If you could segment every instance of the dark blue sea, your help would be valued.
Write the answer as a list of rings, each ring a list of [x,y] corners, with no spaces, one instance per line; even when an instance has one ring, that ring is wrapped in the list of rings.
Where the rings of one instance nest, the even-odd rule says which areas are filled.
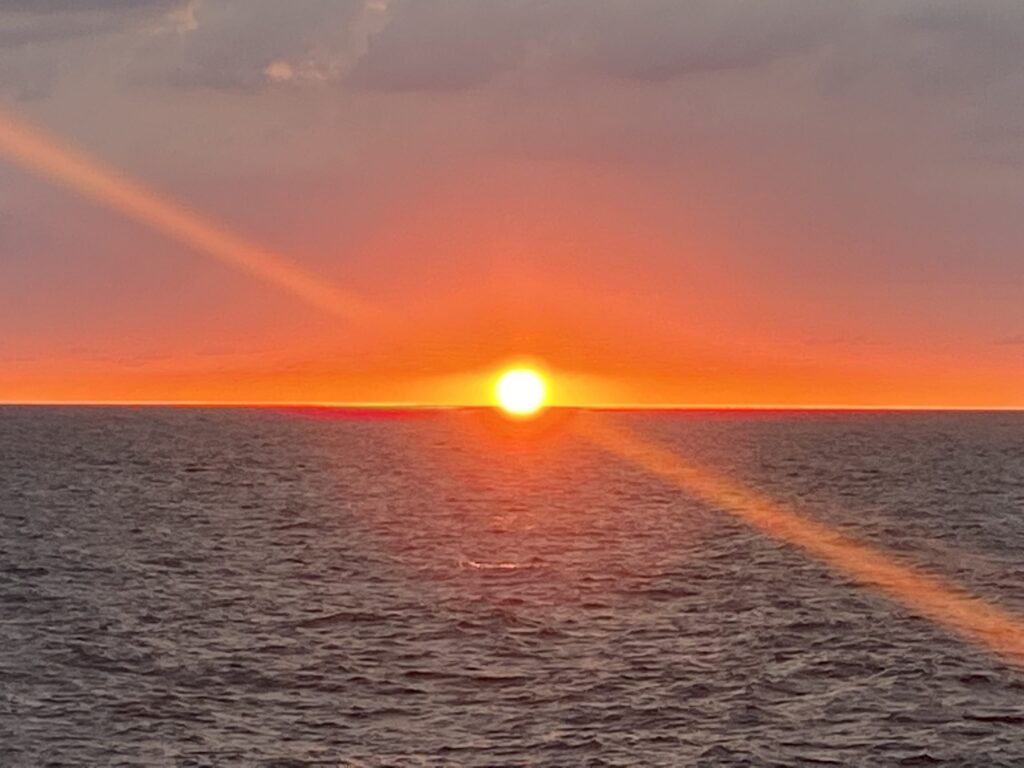
[[[584,440],[568,412],[532,426],[510,424],[482,411],[355,412],[322,410],[0,407],[0,766],[331,766],[1024,765],[1024,671],[822,563]],[[879,550],[1024,617],[1024,413],[587,413],[669,448]]]

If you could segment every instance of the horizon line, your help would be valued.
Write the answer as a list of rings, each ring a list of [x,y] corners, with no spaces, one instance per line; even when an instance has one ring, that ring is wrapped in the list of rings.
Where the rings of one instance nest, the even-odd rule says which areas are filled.
[[[459,404],[399,402],[276,401],[139,400],[0,400],[0,407],[100,407],[227,408],[316,408],[361,411],[485,410],[496,409],[496,405],[476,403]],[[640,412],[695,411],[749,411],[754,412],[775,411],[798,412],[1024,412],[1024,405],[928,405],[894,404],[871,405],[867,404],[753,404],[739,403],[703,404],[669,403],[599,403],[595,404],[555,404],[546,406],[544,410],[567,410]]]

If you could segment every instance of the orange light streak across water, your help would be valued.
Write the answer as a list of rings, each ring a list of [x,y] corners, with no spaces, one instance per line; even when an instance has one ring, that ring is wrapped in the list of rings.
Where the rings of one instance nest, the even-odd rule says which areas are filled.
[[[988,650],[1008,662],[1024,667],[1024,618],[969,593],[957,585],[912,566],[898,563],[885,553],[768,498],[725,477],[702,468],[655,443],[610,425],[593,414],[577,422],[577,428],[584,437],[606,451],[674,484],[691,495],[724,511],[768,536],[803,550],[845,577],[876,590],[907,609]]]
[[[380,310],[360,298],[329,283],[306,271],[285,256],[260,246],[175,202],[112,170],[79,151],[70,148],[0,108],[0,154],[25,169],[56,182],[194,250],[229,265],[288,292],[314,307],[347,320],[382,322]]]

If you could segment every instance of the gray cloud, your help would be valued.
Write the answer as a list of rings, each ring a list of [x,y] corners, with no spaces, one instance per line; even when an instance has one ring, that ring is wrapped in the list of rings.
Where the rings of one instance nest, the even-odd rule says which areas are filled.
[[[195,13],[195,28],[183,36],[172,36],[156,42],[145,51],[143,65],[148,79],[165,81],[179,86],[237,90],[254,90],[268,82],[268,68],[272,73],[291,74],[319,67],[325,78],[332,74],[332,60],[345,47],[350,28],[364,6],[362,0],[290,0],[287,4],[276,0],[223,0],[198,4]]]
[[[64,11],[84,12],[126,9],[135,9],[147,7],[172,7],[176,4],[180,4],[180,0],[1,0],[0,5],[0,11],[13,11],[37,13],[52,13]]]
[[[150,73],[180,85],[249,90],[265,83],[272,65],[272,80],[297,80],[300,73],[321,80],[342,80],[360,90],[405,91],[463,90],[480,86],[532,59],[539,60],[552,76],[580,69],[596,75],[656,82],[694,73],[755,67],[817,47],[842,20],[842,4],[831,0],[631,0],[393,0],[389,2],[298,0],[285,4],[275,0],[207,0],[196,7],[196,28],[182,41],[170,41],[147,52]],[[379,22],[367,24],[367,16],[376,16]],[[368,46],[359,38],[371,34]]]
[[[187,0],[25,0],[1,0],[0,5],[0,48],[48,42],[70,38],[94,36],[133,26],[144,20],[166,15],[185,5]]]
[[[19,98],[35,98],[53,90],[59,70],[80,67],[61,56],[60,39],[98,37],[112,30],[138,28],[126,76],[137,82],[253,92],[272,86],[333,82],[351,92],[382,91],[396,93],[463,91],[481,87],[524,68],[550,88],[573,87],[579,77],[673,87],[689,76],[730,72],[749,79],[766,76],[773,63],[796,60],[808,79],[782,78],[773,85],[780,110],[787,99],[817,100],[824,110],[836,105],[883,114],[942,115],[940,126],[958,141],[965,158],[1011,169],[1024,161],[1024,70],[1018,65],[1024,45],[1024,4],[1014,0],[865,0],[855,3],[837,0],[483,0],[141,0],[0,0],[0,91]],[[26,50],[49,40],[51,50],[46,59],[4,59],[4,50]],[[749,97],[771,106],[773,93],[762,89]],[[165,23],[141,25],[158,18]]]
[[[461,90],[479,87],[528,63],[542,68],[550,79],[581,72],[597,77],[658,83],[700,73],[751,70],[796,56],[812,56],[824,93],[840,97],[863,92],[881,94],[894,91],[938,97],[960,93],[978,83],[1018,76],[1019,51],[1024,44],[1024,4],[1011,0],[966,3],[952,0],[697,0],[292,0],[204,0],[195,3],[194,26],[187,35],[145,40],[140,63],[146,79],[196,87],[253,90],[269,82],[344,81],[351,89],[399,92]],[[101,34],[157,15],[165,17],[186,5],[185,0],[0,0],[0,47]],[[367,14],[377,17],[380,23],[366,25]],[[1018,107],[1004,106],[1015,118]]]
[[[475,87],[520,64],[530,52],[544,56],[553,64],[625,79],[663,81],[693,73],[752,67],[813,48],[841,18],[842,5],[832,0],[700,0],[684,3],[673,0],[557,0],[553,1],[495,0],[485,3],[472,0],[446,0],[428,3],[421,0],[399,0],[391,4],[392,22],[373,38],[367,54],[358,63],[349,80],[354,86],[385,90],[448,90]]]
[[[1022,116],[1020,50],[1024,49],[1024,4],[1011,0],[966,3],[955,0],[867,0],[855,3],[825,0],[541,0],[394,0],[389,7],[391,22],[373,36],[368,49],[346,80],[352,87],[390,91],[434,91],[476,88],[529,61],[541,61],[549,78],[573,71],[617,79],[660,83],[695,74],[757,69],[782,59],[806,55],[828,93],[841,97],[866,95],[885,98],[968,99],[977,105],[979,86],[1000,88],[999,115],[984,116],[989,133]],[[977,128],[977,106],[967,117]]]
[[[1024,4],[993,1],[966,4],[942,1],[905,0],[886,4],[873,3],[867,6],[871,11],[852,14],[836,35],[834,57],[829,61],[838,76],[865,84],[882,92],[895,88],[921,96],[941,95],[1020,73],[1020,51],[1024,41]]]
[[[826,39],[842,19],[841,6],[830,0],[700,0],[683,4],[669,0],[642,0],[632,4],[602,2],[602,13],[596,16],[587,15],[586,46],[581,57],[599,72],[622,78],[657,82],[696,73],[750,68],[811,49]],[[578,9],[585,13],[590,6]]]
[[[110,30],[110,20],[101,16],[75,14],[53,18],[33,14],[29,15],[20,14],[0,14],[0,48],[6,48],[43,43],[75,37],[93,35]]]
[[[458,90],[480,85],[519,63],[530,40],[545,33],[545,21],[553,11],[548,4],[502,0],[486,3],[469,0],[443,0],[433,3],[409,0],[391,4],[392,21],[370,41],[368,50],[355,66],[348,80],[351,85],[362,88],[397,91],[410,90]]]

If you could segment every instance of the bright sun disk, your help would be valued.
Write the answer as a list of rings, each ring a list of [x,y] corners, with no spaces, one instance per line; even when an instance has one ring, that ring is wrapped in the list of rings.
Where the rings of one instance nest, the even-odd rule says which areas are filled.
[[[495,389],[497,404],[508,414],[522,417],[534,415],[543,407],[547,393],[547,386],[543,377],[537,371],[527,368],[517,368],[506,371],[499,377]]]

